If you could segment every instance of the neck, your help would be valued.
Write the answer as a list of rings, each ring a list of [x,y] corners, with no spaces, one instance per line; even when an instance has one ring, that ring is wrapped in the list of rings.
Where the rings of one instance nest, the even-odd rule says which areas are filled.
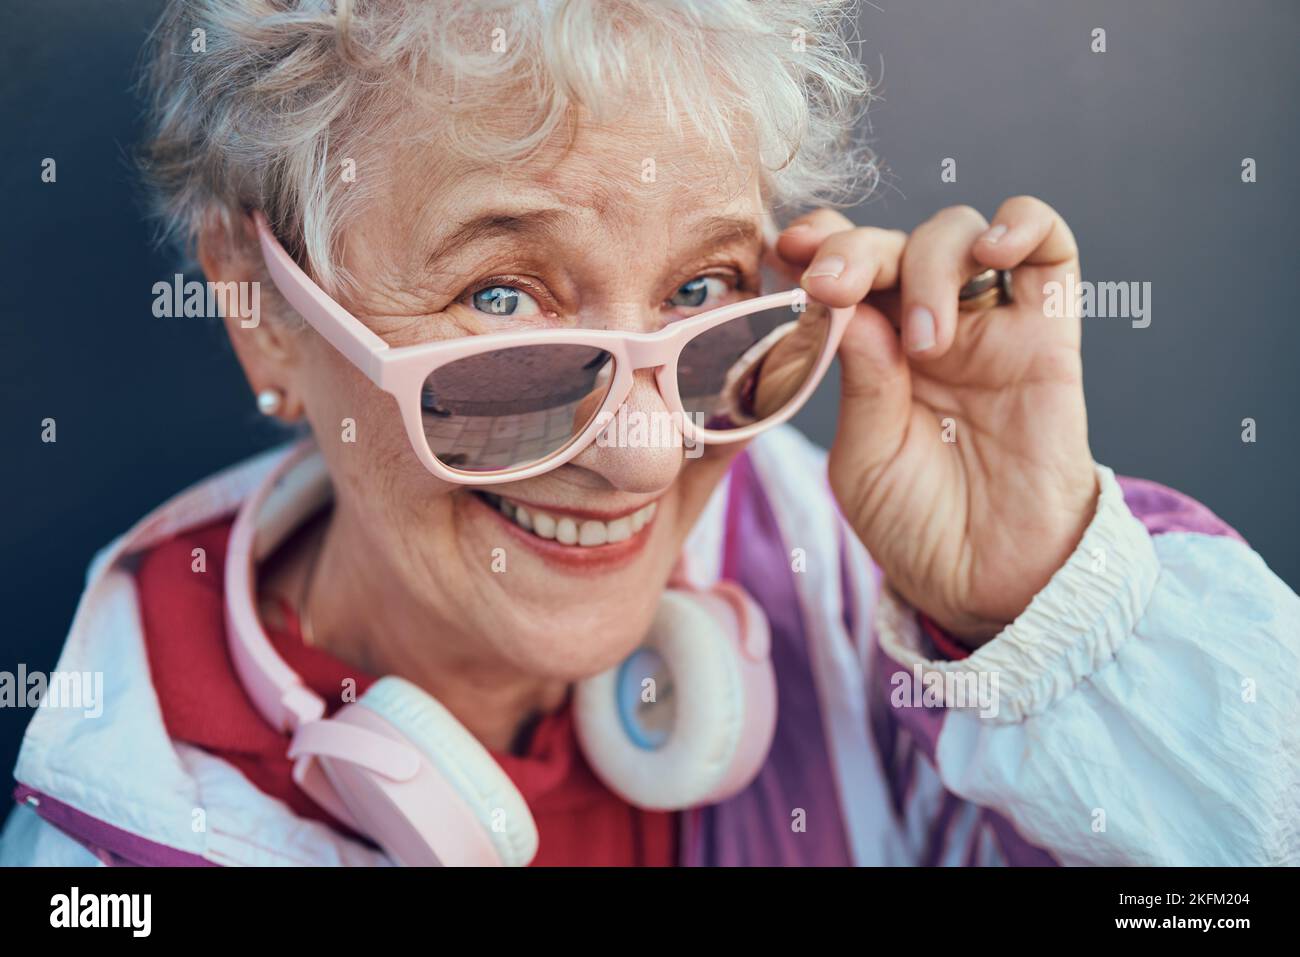
[[[361,525],[336,507],[322,516],[320,530],[308,535],[298,562],[298,580],[307,584],[300,615],[310,621],[312,645],[370,674],[398,676],[418,686],[445,706],[485,747],[501,753],[516,750],[535,717],[561,707],[568,690],[566,682],[525,674],[491,653],[491,648],[447,611],[438,608],[436,590],[408,588],[406,576],[376,557]]]

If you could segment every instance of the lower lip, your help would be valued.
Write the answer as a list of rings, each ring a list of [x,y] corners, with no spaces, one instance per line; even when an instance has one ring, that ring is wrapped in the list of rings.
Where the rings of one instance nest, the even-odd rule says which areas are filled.
[[[467,496],[480,508],[490,513],[520,543],[551,564],[587,573],[612,571],[631,564],[647,545],[655,520],[651,520],[638,532],[621,542],[597,546],[571,546],[537,536],[521,527],[495,507],[473,493]]]

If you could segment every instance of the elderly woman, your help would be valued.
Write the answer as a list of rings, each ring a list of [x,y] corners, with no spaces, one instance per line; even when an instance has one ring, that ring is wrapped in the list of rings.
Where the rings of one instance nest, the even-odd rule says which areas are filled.
[[[104,716],[43,707],[30,724],[16,770],[19,804],[4,833],[4,863],[529,864],[1296,863],[1300,858],[1299,600],[1248,546],[1207,509],[1151,482],[1117,478],[1088,449],[1078,317],[1046,317],[1047,284],[1078,278],[1078,250],[1066,222],[1035,198],[1009,198],[988,222],[969,206],[944,209],[909,235],[854,225],[827,205],[860,196],[871,166],[849,138],[868,88],[841,32],[854,13],[834,3],[559,0],[495,5],[174,0],[155,35],[150,166],[169,228],[192,243],[210,282],[261,285],[260,314],[225,313],[229,336],[261,412],[309,428],[311,437],[229,469],[170,500],[96,557],[58,670],[104,673]],[[842,366],[839,430],[828,457],[786,426],[837,355]]]

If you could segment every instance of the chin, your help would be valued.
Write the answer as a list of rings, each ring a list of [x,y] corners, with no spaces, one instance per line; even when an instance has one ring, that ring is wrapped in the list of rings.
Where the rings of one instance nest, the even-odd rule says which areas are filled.
[[[528,628],[513,630],[503,626],[497,633],[509,634],[512,646],[502,650],[522,670],[533,675],[571,682],[591,677],[617,665],[639,646],[650,628],[655,608],[629,608],[628,603],[603,597],[595,599],[601,607],[588,609],[578,614],[554,614]]]

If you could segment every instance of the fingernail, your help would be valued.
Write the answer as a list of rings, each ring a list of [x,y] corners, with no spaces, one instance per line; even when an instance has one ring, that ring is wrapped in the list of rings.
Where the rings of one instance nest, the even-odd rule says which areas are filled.
[[[923,306],[917,306],[912,309],[907,318],[905,332],[905,342],[908,352],[921,352],[935,346],[935,318],[929,309]]]
[[[1008,226],[1001,224],[989,228],[981,238],[986,244],[997,244],[1008,231]]]
[[[796,223],[787,227],[784,232],[788,234],[798,233],[806,231],[810,228],[810,224],[806,223]]]
[[[816,260],[803,275],[803,279],[820,278],[839,278],[847,264],[842,256],[830,255]]]

